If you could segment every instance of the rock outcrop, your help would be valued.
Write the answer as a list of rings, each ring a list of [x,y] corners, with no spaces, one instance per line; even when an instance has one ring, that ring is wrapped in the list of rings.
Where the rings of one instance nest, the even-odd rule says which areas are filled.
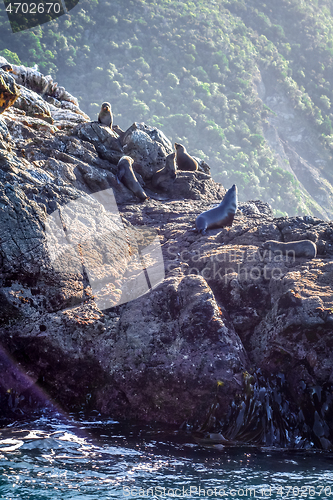
[[[11,75],[10,75],[0,67],[0,114],[13,105],[20,95],[20,92],[14,80]]]
[[[196,233],[194,222],[197,216],[222,199],[227,190],[210,178],[209,171],[178,172],[171,189],[162,195],[154,191],[150,183],[153,173],[161,168],[172,149],[171,142],[158,130],[136,122],[120,139],[115,132],[94,122],[81,112],[74,98],[41,75],[33,77],[31,71],[15,68],[17,85],[34,82],[21,89],[21,97],[0,117],[0,294],[1,298],[0,321],[0,398],[4,412],[16,414],[53,399],[66,410],[93,409],[118,417],[127,417],[173,423],[202,421],[214,401],[214,423],[223,420],[235,395],[248,391],[243,374],[258,370],[270,377],[284,375],[294,406],[307,403],[303,387],[327,387],[333,383],[332,329],[333,325],[333,298],[331,288],[333,272],[333,223],[310,217],[274,218],[269,206],[257,200],[240,205],[232,227],[207,231],[205,236]],[[269,239],[284,241],[309,239],[317,244],[318,255],[312,260],[271,254],[261,246]],[[135,160],[134,169],[150,198],[142,203],[116,179],[117,163],[122,155],[130,155]],[[320,416],[322,428],[329,427],[321,437],[327,449],[333,441],[333,431],[324,414]],[[218,380],[224,383],[215,401]]]

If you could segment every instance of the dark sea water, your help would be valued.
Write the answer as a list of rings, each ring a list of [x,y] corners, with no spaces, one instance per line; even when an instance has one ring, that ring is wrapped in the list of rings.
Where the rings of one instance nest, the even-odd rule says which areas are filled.
[[[191,435],[171,428],[140,426],[133,424],[123,424],[110,419],[66,417],[58,413],[4,425],[0,430],[0,499],[57,499],[61,500],[78,499],[88,500],[153,498],[234,499],[260,498],[271,499],[333,499],[333,457],[330,453],[263,449],[246,447],[228,448],[204,448],[193,441]]]

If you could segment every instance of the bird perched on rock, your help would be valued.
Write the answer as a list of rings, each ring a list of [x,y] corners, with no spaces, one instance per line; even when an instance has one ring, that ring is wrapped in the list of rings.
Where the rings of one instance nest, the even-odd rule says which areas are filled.
[[[110,126],[108,127],[112,128],[112,121],[113,119],[112,114],[111,107],[110,103],[106,102],[104,102],[101,107],[101,110],[98,116],[98,122],[103,125]]]
[[[12,66],[9,64],[4,64],[6,65],[2,65],[0,68],[5,71],[8,72],[12,72],[13,70]]]

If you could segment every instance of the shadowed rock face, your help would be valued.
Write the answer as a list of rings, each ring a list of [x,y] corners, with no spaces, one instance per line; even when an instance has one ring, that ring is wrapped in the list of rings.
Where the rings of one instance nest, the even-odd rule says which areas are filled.
[[[257,200],[240,205],[231,228],[208,230],[204,237],[194,230],[196,216],[221,202],[226,190],[203,171],[178,173],[172,188],[162,199],[150,189],[149,201],[138,203],[131,192],[116,181],[116,164],[120,156],[133,153],[139,178],[148,185],[154,172],[160,169],[169,153],[168,140],[161,132],[141,124],[135,124],[126,131],[121,144],[113,132],[89,121],[65,91],[57,92],[51,85],[50,95],[42,93],[35,84],[27,105],[28,87],[23,90],[19,107],[10,107],[0,117],[0,341],[0,395],[3,411],[12,414],[54,400],[64,409],[95,409],[115,417],[130,417],[174,423],[202,420],[215,397],[217,380],[224,381],[216,408],[216,419],[223,418],[234,395],[245,390],[242,373],[257,368],[271,376],[283,372],[292,398],[304,404],[303,385],[315,386],[333,383],[333,358],[332,354],[333,302],[331,288],[333,273],[333,224],[316,218],[302,217],[274,219],[269,206]],[[140,253],[149,247],[149,238],[158,239],[163,257],[163,269],[149,291],[139,289],[135,271],[142,263]],[[309,239],[317,244],[318,256],[311,260],[271,254],[261,247],[266,240],[289,241]],[[148,252],[145,276],[156,263],[156,256]]]

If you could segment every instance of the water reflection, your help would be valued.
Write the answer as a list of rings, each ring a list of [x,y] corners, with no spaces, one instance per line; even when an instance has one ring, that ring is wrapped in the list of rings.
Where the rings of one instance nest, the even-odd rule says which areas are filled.
[[[293,498],[330,499],[333,495],[332,457],[329,453],[275,451],[256,448],[240,448],[206,449],[193,442],[190,434],[177,432],[173,429],[163,429],[124,425],[113,420],[91,419],[68,419],[45,416],[30,422],[18,423],[0,430],[0,497],[6,499],[49,499],[74,500],[78,499],[149,498],[243,498],[249,497],[279,499]]]

